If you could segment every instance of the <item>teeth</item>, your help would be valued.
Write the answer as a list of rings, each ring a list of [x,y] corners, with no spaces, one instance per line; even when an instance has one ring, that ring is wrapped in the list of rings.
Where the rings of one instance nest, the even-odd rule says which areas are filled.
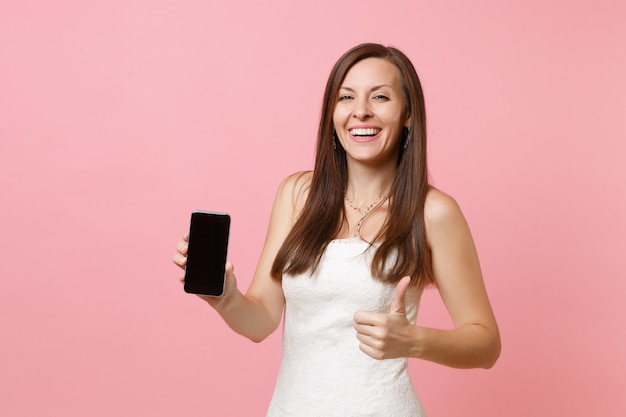
[[[354,136],[373,136],[379,133],[381,129],[373,128],[353,128],[355,129],[350,129],[350,134]]]

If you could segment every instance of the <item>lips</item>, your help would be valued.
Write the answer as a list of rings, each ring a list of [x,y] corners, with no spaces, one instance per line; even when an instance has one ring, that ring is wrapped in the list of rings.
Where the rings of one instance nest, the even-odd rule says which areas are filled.
[[[349,132],[352,139],[357,142],[363,143],[375,140],[379,135],[382,129],[374,127],[358,127],[349,129]]]

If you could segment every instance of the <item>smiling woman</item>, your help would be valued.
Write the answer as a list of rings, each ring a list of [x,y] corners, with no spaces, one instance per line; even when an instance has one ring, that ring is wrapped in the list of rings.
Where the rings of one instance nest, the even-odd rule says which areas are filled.
[[[377,58],[369,58],[356,63],[347,74],[339,91],[339,97],[333,113],[334,129],[348,159],[378,165],[390,164],[393,166],[397,165],[397,157],[401,140],[410,122],[404,102],[399,71],[395,65],[385,59]]]
[[[294,174],[283,180],[277,193],[265,243],[254,277],[246,294],[239,292],[231,263],[226,265],[225,293],[219,297],[202,296],[236,332],[258,342],[276,330],[284,314],[283,355],[279,375],[267,415],[271,417],[306,416],[378,416],[411,417],[426,415],[409,377],[406,359],[412,357],[460,368],[491,367],[499,357],[500,343],[498,328],[487,297],[472,237],[459,207],[453,199],[427,183],[425,110],[420,82],[411,62],[400,50],[376,44],[362,44],[348,51],[335,65],[328,80],[320,124],[314,171]],[[454,323],[454,329],[431,329],[415,325],[422,289],[435,283]],[[187,236],[177,247],[174,262],[184,269],[188,247]]]

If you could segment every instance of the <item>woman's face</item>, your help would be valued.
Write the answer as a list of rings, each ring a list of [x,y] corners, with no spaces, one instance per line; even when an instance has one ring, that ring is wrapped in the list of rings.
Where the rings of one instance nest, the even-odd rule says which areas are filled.
[[[333,116],[333,123],[339,140],[346,152],[348,160],[356,161],[370,165],[378,165],[388,163],[397,163],[397,157],[404,130],[409,124],[401,84],[399,71],[395,65],[385,59],[377,58],[369,58],[358,62],[349,70],[339,90]]]

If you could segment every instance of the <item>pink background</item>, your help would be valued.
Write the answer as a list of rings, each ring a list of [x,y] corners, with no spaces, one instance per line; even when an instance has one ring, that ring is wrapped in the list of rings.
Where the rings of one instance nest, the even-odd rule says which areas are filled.
[[[183,293],[170,258],[194,208],[228,211],[233,219],[230,255],[243,290],[248,286],[263,240],[276,185],[287,174],[312,167],[314,143],[325,79],[334,61],[347,49],[365,40],[398,46],[412,58],[424,83],[429,119],[431,173],[434,184],[456,197],[471,224],[503,340],[502,358],[492,370],[461,371],[412,360],[412,377],[430,416],[624,416],[626,409],[622,391],[626,385],[625,337],[626,159],[626,3],[617,0],[581,1],[312,1],[223,2],[192,0],[19,0],[0,3],[0,220],[2,261],[0,265],[0,416],[263,416],[271,395],[280,357],[280,330],[259,346],[232,333],[202,301]],[[419,320],[423,325],[450,326],[436,291],[427,292]]]

